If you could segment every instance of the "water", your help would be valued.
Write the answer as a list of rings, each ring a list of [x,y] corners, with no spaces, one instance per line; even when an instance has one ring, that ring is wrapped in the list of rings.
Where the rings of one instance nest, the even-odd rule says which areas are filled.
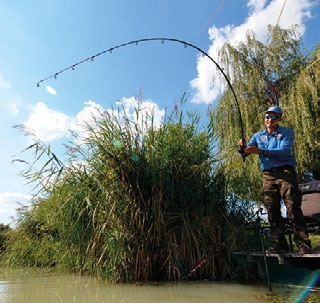
[[[216,303],[220,302],[235,303],[290,302],[300,302],[301,295],[305,289],[301,288],[300,290],[281,287],[275,290],[271,294],[266,286],[247,286],[236,284],[209,282],[158,283],[143,285],[136,285],[132,284],[128,285],[112,285],[97,281],[95,278],[70,275],[49,274],[49,272],[29,270],[12,270],[0,269],[0,303],[68,303],[72,302],[83,303],[101,303],[105,302],[126,303],[156,303],[160,302],[171,303],[200,303],[205,302]],[[311,301],[302,301],[305,302],[320,302],[312,299]],[[282,294],[283,300],[277,294]]]

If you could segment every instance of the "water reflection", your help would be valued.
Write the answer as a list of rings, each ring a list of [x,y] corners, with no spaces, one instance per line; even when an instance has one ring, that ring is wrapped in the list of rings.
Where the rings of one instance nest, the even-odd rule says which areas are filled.
[[[95,278],[66,275],[52,275],[43,272],[27,271],[22,271],[2,270],[0,273],[0,303],[41,303],[45,302],[49,303],[54,302],[68,303],[72,302],[93,303],[97,302],[134,303],[166,302],[167,303],[195,303],[209,302],[214,303],[218,302],[237,303],[257,303],[266,302],[266,295],[269,292],[265,286],[248,286],[211,282],[166,283],[153,284],[147,285],[112,285],[98,282]]]

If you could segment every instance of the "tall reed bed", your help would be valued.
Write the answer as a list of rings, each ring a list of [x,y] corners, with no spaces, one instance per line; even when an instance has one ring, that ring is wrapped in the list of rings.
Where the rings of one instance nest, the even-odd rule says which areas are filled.
[[[209,123],[206,129],[201,128],[197,114],[186,115],[177,109],[159,127],[155,125],[153,113],[142,114],[141,108],[136,108],[136,117],[131,119],[125,114],[121,116],[103,112],[100,118],[86,125],[86,137],[76,137],[72,144],[66,147],[69,154],[69,161],[61,163],[47,146],[38,140],[30,148],[35,150],[35,161],[50,157],[36,174],[29,168],[23,175],[40,186],[41,192],[34,200],[31,208],[21,209],[16,228],[12,230],[2,258],[8,265],[52,267],[95,275],[110,281],[180,280],[188,277],[197,278],[220,279],[229,278],[234,275],[231,264],[231,252],[242,245],[244,240],[241,228],[245,214],[240,212],[236,199],[226,193],[226,179],[224,175],[222,161],[218,161],[212,141],[213,125]],[[202,266],[191,272],[202,261]]]

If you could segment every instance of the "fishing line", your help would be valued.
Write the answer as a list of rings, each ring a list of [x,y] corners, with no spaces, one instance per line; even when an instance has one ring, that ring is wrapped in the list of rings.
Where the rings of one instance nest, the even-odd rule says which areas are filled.
[[[226,0],[222,0],[219,5],[218,7],[213,14],[205,24],[197,34],[198,35],[203,32],[203,31],[209,27],[209,25],[213,23],[212,20],[213,22],[213,20],[218,14],[222,8],[225,1]]]
[[[230,81],[228,77],[221,66],[206,52],[200,48],[188,42],[179,39],[173,38],[146,38],[142,39],[135,40],[115,46],[103,51],[89,57],[59,71],[37,82],[37,86],[39,87],[41,83],[51,78],[57,78],[57,76],[68,70],[73,70],[79,65],[84,63],[88,61],[94,61],[95,58],[107,53],[111,53],[115,50],[130,45],[137,45],[142,42],[155,41],[161,41],[162,45],[165,41],[176,42],[184,45],[185,48],[190,47],[196,50],[206,57],[212,62],[213,62],[218,69],[224,77],[233,95],[237,108],[239,119],[241,134],[241,138],[244,138],[244,133],[243,122],[241,113],[239,103],[234,90]]]
[[[286,4],[286,0],[284,0],[284,3],[283,4],[279,15],[278,18],[276,25],[277,27],[278,25],[283,12],[284,8]]]

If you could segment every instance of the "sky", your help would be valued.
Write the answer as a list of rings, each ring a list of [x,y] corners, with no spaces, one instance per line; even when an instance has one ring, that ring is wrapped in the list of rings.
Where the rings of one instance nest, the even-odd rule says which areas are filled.
[[[210,60],[191,47],[185,47],[181,43],[168,41],[151,41],[125,46],[87,61],[61,73],[64,69],[115,46],[132,41],[147,38],[172,38],[185,41],[203,50],[218,62],[218,50],[226,41],[235,46],[244,39],[247,30],[253,30],[260,41],[267,42],[267,26],[277,24],[284,29],[298,23],[304,48],[307,52],[315,49],[319,39],[319,0],[134,0],[80,0],[10,1],[0,0],[0,43],[0,146],[1,169],[0,174],[0,223],[11,224],[16,216],[16,209],[29,203],[33,193],[32,188],[20,174],[26,165],[13,159],[29,159],[30,155],[21,152],[32,143],[32,139],[13,126],[20,125],[31,131],[46,144],[63,160],[65,155],[63,144],[72,140],[71,131],[80,131],[79,126],[99,111],[109,110],[120,105],[132,114],[139,98],[141,107],[153,109],[159,122],[167,109],[170,113],[174,105],[185,93],[187,97],[186,109],[205,113],[209,104],[215,104],[223,89],[217,70]],[[56,73],[57,77],[50,77]]]

